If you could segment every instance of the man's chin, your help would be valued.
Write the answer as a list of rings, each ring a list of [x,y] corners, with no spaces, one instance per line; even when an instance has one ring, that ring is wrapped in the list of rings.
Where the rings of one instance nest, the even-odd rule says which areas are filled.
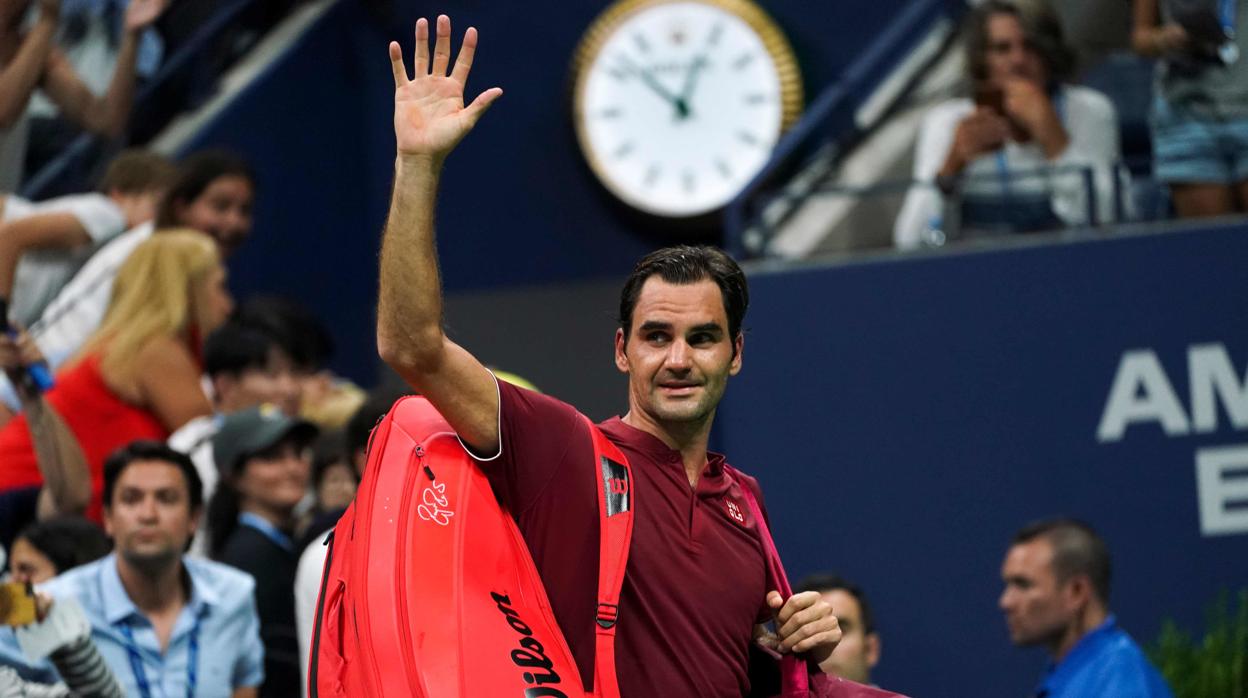
[[[145,570],[161,570],[180,558],[180,551],[170,546],[163,545],[161,546],[133,546],[119,552],[122,557],[131,565],[137,568]]]

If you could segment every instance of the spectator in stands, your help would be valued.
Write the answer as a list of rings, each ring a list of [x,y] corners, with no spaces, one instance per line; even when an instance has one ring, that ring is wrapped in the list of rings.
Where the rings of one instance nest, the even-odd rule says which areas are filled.
[[[98,329],[108,306],[116,274],[136,247],[151,237],[156,229],[187,227],[209,234],[217,243],[225,257],[250,233],[254,178],[247,164],[236,156],[216,151],[204,151],[189,156],[179,165],[178,174],[163,199],[155,222],[143,224],[118,236],[95,253],[45,309],[39,320],[30,327],[30,332],[51,367],[55,369],[80,350],[87,338]],[[13,410],[17,408],[16,399],[6,381],[0,381],[0,394]]]
[[[304,307],[288,298],[273,296],[260,296],[249,299],[241,305],[236,316],[238,322],[264,332],[274,338],[292,359],[301,388],[300,415],[324,429],[340,429],[365,400],[364,392],[352,383],[334,375],[325,367],[333,351],[332,338],[322,322]]]
[[[292,360],[273,338],[231,320],[208,336],[204,346],[204,366],[211,390],[214,413],[193,418],[171,435],[167,443],[177,450],[190,455],[198,470],[204,485],[205,499],[210,502],[215,493],[219,473],[213,453],[212,440],[220,428],[224,415],[267,403],[276,405],[289,415],[298,415],[300,385],[295,377]],[[203,521],[191,547],[192,554],[206,556],[208,552],[205,530],[207,521]]]
[[[212,240],[193,230],[173,230],[153,237],[137,248],[119,271],[111,304],[100,329],[89,340],[78,358],[57,374],[57,385],[47,393],[47,401],[59,412],[81,446],[92,474],[95,499],[87,510],[88,517],[98,520],[101,468],[109,453],[136,438],[163,439],[194,417],[211,413],[211,405],[200,386],[202,337],[223,323],[232,309],[232,301],[225,287],[225,273]],[[0,430],[0,461],[6,465],[0,473],[0,491],[39,487],[41,479],[26,418],[20,415]]]
[[[1110,556],[1104,541],[1085,523],[1059,518],[1029,524],[1015,535],[1002,567],[1002,578],[1005,588],[999,600],[1013,644],[1020,646],[1043,646],[1052,658],[1035,693],[1050,698],[1089,698],[1107,696],[1132,696],[1136,698],[1170,698],[1172,692],[1130,636],[1119,627],[1108,606],[1111,572]]]
[[[96,560],[108,554],[112,547],[112,543],[100,527],[82,517],[62,516],[30,524],[19,533],[12,545],[9,557],[10,578],[19,581],[40,584],[70,569]]]
[[[285,698],[299,694],[301,657],[298,651],[293,594],[298,552],[294,545],[295,509],[307,492],[309,472],[308,448],[318,431],[311,423],[286,415],[275,407],[266,405],[227,415],[213,441],[214,455],[223,477],[209,507],[210,546],[214,558],[251,574],[256,580],[255,592],[262,640],[265,647],[265,680],[259,695]]]
[[[165,8],[165,0],[132,0],[126,9],[123,34],[116,64],[107,92],[100,98],[85,85],[53,42],[59,19],[61,0],[38,0],[38,18],[28,32],[21,25],[31,0],[0,0],[0,191],[17,191],[24,166],[28,132],[27,105],[34,90],[41,87],[66,118],[91,132],[114,138],[122,134],[129,116],[133,96],[139,33],[154,22]]]
[[[63,196],[35,204],[12,195],[0,195],[0,297],[9,299],[10,317],[24,327],[38,319],[46,306],[91,254],[97,248],[126,230],[152,220],[159,200],[173,179],[174,167],[164,156],[140,150],[129,150],[114,159],[101,180],[98,193]]]
[[[1180,217],[1199,217],[1248,212],[1248,57],[1240,55],[1248,51],[1248,7],[1235,0],[1199,3],[1178,3],[1155,0],[1134,0],[1133,48],[1142,55],[1157,58],[1157,84],[1151,120],[1156,178],[1169,185],[1176,212]]]
[[[1107,98],[1090,89],[1064,84],[1074,63],[1056,16],[1044,2],[1028,3],[1026,11],[1006,0],[986,0],[971,11],[966,22],[966,63],[975,98],[957,98],[936,106],[925,116],[918,135],[913,175],[916,183],[908,193],[894,228],[894,241],[900,249],[942,244],[947,234],[971,235],[995,232],[1025,232],[1091,223],[1084,171],[1092,171],[1095,191],[1094,212],[1098,220],[1112,219],[1116,209],[1114,180],[1120,150],[1116,112]]]
[[[195,529],[203,494],[196,470],[188,458],[157,442],[134,442],[111,456],[104,469],[105,525],[116,543],[116,553],[61,575],[43,587],[54,599],[73,598],[85,609],[95,644],[129,696],[231,695],[235,698],[254,697],[263,677],[263,647],[260,643],[252,577],[222,564],[185,557],[182,552]],[[58,678],[50,665],[44,663],[28,668],[49,683]],[[0,646],[13,658],[17,649],[0,637]]]
[[[340,512],[346,508],[354,498],[358,484],[359,476],[345,448],[344,432],[340,431],[324,432],[313,445],[312,458],[312,485],[316,501],[314,512],[317,515],[330,512]]]
[[[832,653],[830,673],[863,684],[871,684],[870,673],[879,660],[881,652],[881,642],[867,598],[859,586],[834,574],[823,573],[810,576],[798,582],[794,590],[798,592],[817,591],[830,604],[842,630],[842,638]]]

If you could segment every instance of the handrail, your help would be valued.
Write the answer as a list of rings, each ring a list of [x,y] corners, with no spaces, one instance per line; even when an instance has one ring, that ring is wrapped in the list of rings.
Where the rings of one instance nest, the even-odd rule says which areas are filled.
[[[165,60],[152,78],[138,91],[132,104],[131,115],[139,111],[138,107],[147,103],[174,79],[223,32],[233,24],[240,14],[262,0],[234,0],[220,9],[197,29],[184,44]],[[21,189],[21,195],[34,201],[71,190],[81,190],[87,183],[82,181],[68,182],[61,179],[75,176],[75,170],[81,170],[95,146],[120,143],[123,139],[110,140],[85,131],[74,139],[62,153],[38,171]],[[86,174],[79,171],[76,177],[85,178]],[[127,134],[131,130],[128,123]]]
[[[818,143],[829,142],[845,145],[863,134],[873,124],[856,124],[852,115],[870,96],[873,88],[880,82],[882,73],[901,60],[924,38],[925,31],[939,19],[952,17],[950,3],[946,0],[915,0],[907,3],[901,13],[885,30],[844,72],[841,78],[824,89],[792,128],[780,138],[768,161],[727,206],[723,214],[725,245],[732,254],[739,257],[755,256],[757,250],[748,249],[745,239],[747,226],[756,213],[754,205],[760,193],[786,174],[790,174],[804,156]]]

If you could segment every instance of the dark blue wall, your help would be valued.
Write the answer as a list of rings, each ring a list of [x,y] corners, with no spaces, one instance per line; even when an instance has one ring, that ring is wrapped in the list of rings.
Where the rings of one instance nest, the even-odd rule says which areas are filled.
[[[1187,348],[1205,342],[1225,345],[1241,387],[1248,378],[1248,302],[1243,276],[1248,257],[1248,226],[1114,238],[1087,242],[871,262],[754,276],[743,367],[719,412],[716,440],[736,464],[761,479],[782,553],[795,576],[830,567],[862,582],[876,607],[885,647],[878,678],[883,685],[919,696],[1027,696],[1044,662],[1042,652],[1011,649],[997,602],[1001,589],[998,572],[1010,535],[1028,520],[1061,513],[1086,519],[1104,534],[1115,558],[1114,606],[1128,631],[1151,641],[1165,615],[1196,628],[1216,590],[1248,585],[1248,534],[1203,537],[1198,516],[1195,453],[1200,448],[1248,444],[1248,433],[1234,430],[1221,406],[1217,432],[1167,437],[1155,423],[1130,426],[1120,442],[1100,443],[1096,433],[1120,359],[1128,349],[1154,350],[1189,417]]]
[[[277,64],[200,135],[191,146],[226,145],[246,153],[256,165],[261,186],[254,237],[231,263],[234,288],[242,295],[262,290],[292,294],[315,308],[331,325],[339,345],[338,370],[370,383],[376,356],[371,343],[376,281],[376,251],[388,196],[393,157],[392,85],[385,49],[388,39],[399,38],[409,55],[415,17],[445,12],[453,17],[457,39],[470,23],[481,31],[481,46],[468,91],[473,94],[497,84],[507,92],[450,160],[444,179],[440,216],[440,249],[446,286],[451,291],[526,283],[543,283],[624,273],[641,253],[681,236],[656,230],[621,211],[592,179],[577,150],[569,116],[568,83],[571,57],[582,33],[606,3],[489,3],[454,0],[438,5],[398,1],[387,18],[369,12],[364,2],[341,1]],[[777,0],[762,3],[789,34],[802,63],[809,95],[824,87],[901,5],[901,0],[843,0],[834,4]]]

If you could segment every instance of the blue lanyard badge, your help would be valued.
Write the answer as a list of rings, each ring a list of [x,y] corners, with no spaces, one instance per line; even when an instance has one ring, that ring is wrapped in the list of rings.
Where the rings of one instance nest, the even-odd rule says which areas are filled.
[[[126,640],[126,649],[131,667],[139,692],[140,698],[152,698],[151,687],[146,675],[142,657],[129,624],[124,623],[119,627]],[[199,646],[198,641],[201,625],[201,618],[197,617],[188,640],[187,673],[187,698],[194,698],[197,685],[197,669]]]
[[[1219,19],[1225,39],[1219,47],[1218,52],[1222,61],[1226,66],[1235,63],[1239,57],[1239,48],[1236,42],[1236,12],[1237,0],[1219,0]]]
[[[238,521],[240,525],[248,526],[258,531],[271,541],[288,552],[295,552],[293,543],[288,535],[266,519],[251,512],[244,512],[239,515]]]

